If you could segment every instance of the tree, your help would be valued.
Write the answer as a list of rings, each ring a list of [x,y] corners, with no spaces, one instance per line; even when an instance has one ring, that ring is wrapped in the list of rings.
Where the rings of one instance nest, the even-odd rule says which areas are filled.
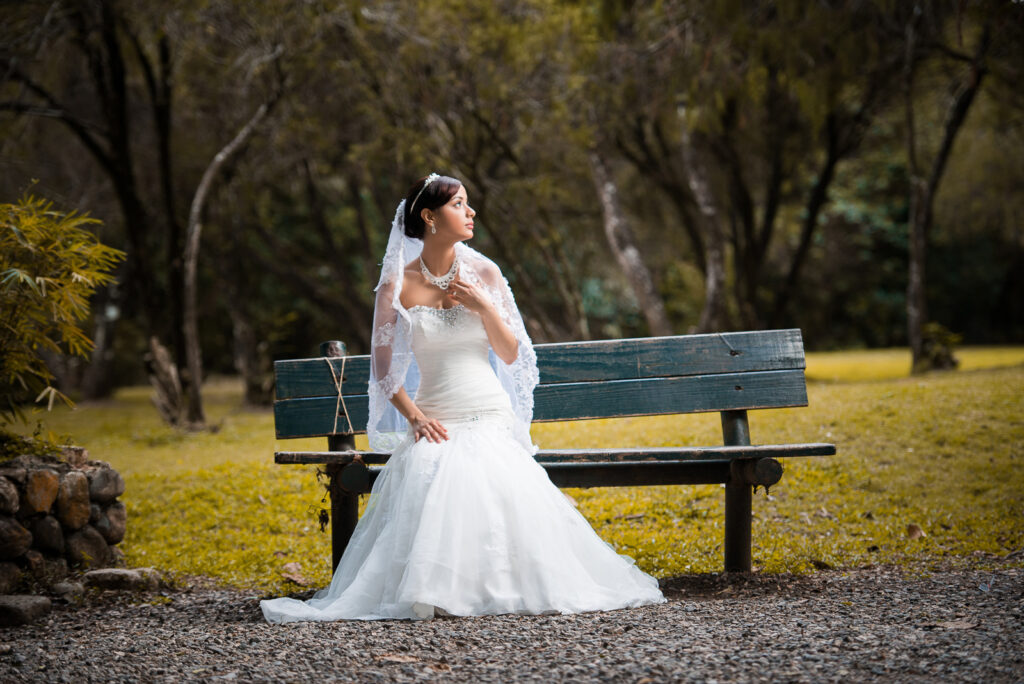
[[[51,408],[56,398],[71,401],[50,383],[55,377],[40,353],[44,350],[85,356],[92,350],[92,342],[78,324],[89,312],[89,298],[96,288],[111,282],[114,265],[124,257],[123,253],[100,243],[90,229],[100,222],[86,216],[56,211],[46,200],[26,196],[17,204],[0,204],[0,359],[0,422],[8,422],[19,413],[19,405],[25,399],[46,400]]]
[[[915,373],[929,370],[933,365],[935,356],[926,353],[925,331],[928,320],[926,290],[926,269],[929,235],[933,221],[934,199],[951,154],[954,142],[980,89],[987,70],[985,62],[991,42],[991,16],[985,16],[974,50],[968,56],[943,45],[942,51],[967,64],[966,74],[955,77],[949,89],[953,94],[947,105],[940,142],[927,171],[920,160],[915,109],[914,83],[921,49],[921,21],[932,23],[926,29],[925,40],[940,41],[942,17],[933,15],[916,2],[912,13],[905,25],[904,94],[906,154],[910,178],[909,259],[907,294],[907,315],[908,337],[912,354],[912,369]]]

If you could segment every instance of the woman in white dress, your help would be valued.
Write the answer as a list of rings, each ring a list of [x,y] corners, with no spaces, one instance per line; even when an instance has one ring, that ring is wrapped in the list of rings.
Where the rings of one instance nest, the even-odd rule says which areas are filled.
[[[601,539],[533,459],[536,449],[529,436],[537,374],[536,357],[511,292],[497,265],[463,243],[474,235],[473,212],[463,185],[454,178],[432,174],[414,184],[396,212],[376,296],[367,430],[371,449],[393,452],[377,481],[329,586],[307,601],[284,598],[260,601],[268,622],[353,619],[422,619],[441,614],[456,615],[570,613],[614,609],[665,602],[656,581]]]

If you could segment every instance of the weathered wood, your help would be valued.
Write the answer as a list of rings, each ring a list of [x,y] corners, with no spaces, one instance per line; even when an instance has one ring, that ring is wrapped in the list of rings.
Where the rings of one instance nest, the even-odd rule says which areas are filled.
[[[730,463],[730,477],[726,484],[725,499],[725,520],[724,543],[725,571],[730,571],[751,572],[751,534],[752,488],[744,476],[742,461],[733,459]],[[747,446],[750,441],[749,425],[746,411],[723,411],[721,415],[723,434],[723,440],[727,446]]]
[[[552,482],[558,487],[611,487],[689,484],[713,484],[727,481],[729,477],[729,461],[676,461],[638,463],[633,462],[583,463],[548,463],[542,464]]]
[[[541,422],[616,417],[805,406],[807,402],[805,381],[801,369],[676,377],[561,384],[539,386],[534,393],[534,422]],[[329,434],[336,427],[334,413],[338,404],[336,396],[278,400],[274,406],[277,438],[289,438]],[[355,433],[365,432],[368,415],[368,397],[363,394],[343,397]],[[348,427],[343,416],[336,425]]]
[[[690,447],[665,447],[539,450],[534,458],[540,463],[635,462],[667,460],[713,460],[754,459],[760,460],[791,457],[827,456],[835,454],[835,445],[823,443],[810,443],[806,444]],[[349,464],[358,454],[367,465],[385,464],[391,454],[386,452],[352,451],[332,452],[276,452],[275,462],[281,464]]]
[[[358,521],[358,493],[351,488],[351,479],[344,476],[344,470],[353,468],[355,463],[327,465],[326,469],[328,477],[328,490],[331,501],[331,511],[330,516],[332,547],[332,572],[337,568]],[[328,434],[328,449],[333,452],[351,451],[355,449],[354,434]],[[345,344],[339,342],[328,342],[321,345],[321,354],[330,357],[346,354]]]
[[[552,463],[542,464],[552,482],[559,487],[614,487],[698,484],[715,484],[727,482],[730,476],[729,461],[667,461],[663,462],[571,463]],[[384,466],[369,467],[369,475],[371,487]]]
[[[762,486],[767,489],[779,481],[783,473],[783,466],[773,458],[757,458],[755,459],[742,459],[738,461],[738,468],[744,482],[753,486]]]
[[[568,383],[749,372],[772,370],[801,370],[805,367],[802,340],[799,329],[778,330],[549,344],[536,345],[541,385]],[[275,361],[276,397],[281,399],[337,395],[335,385],[326,361],[320,358]],[[369,376],[369,356],[347,356],[342,387],[344,395],[365,395]],[[340,359],[330,361],[336,373],[341,373],[342,363]]]

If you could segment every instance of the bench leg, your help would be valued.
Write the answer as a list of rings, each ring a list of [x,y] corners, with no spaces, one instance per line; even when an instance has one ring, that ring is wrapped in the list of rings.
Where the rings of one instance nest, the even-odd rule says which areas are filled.
[[[730,464],[730,481],[726,483],[725,506],[724,564],[726,572],[751,572],[751,550],[752,488],[738,460],[733,460]],[[746,410],[721,412],[724,444],[729,446],[751,444]]]
[[[329,487],[331,504],[332,573],[337,567],[358,521],[358,494],[346,491],[341,485],[341,467],[334,465],[329,465],[327,469],[329,480]]]
[[[747,483],[726,483],[725,504],[725,538],[724,542],[725,570],[729,572],[750,572],[752,567],[751,550],[752,487]]]

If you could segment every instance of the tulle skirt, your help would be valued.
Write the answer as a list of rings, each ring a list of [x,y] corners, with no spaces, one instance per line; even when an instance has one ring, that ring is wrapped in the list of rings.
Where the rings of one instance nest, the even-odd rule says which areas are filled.
[[[450,440],[440,443],[406,440],[391,457],[374,484],[368,502],[330,584],[308,601],[285,598],[261,601],[262,612],[269,622],[393,619],[424,619],[440,614],[460,615],[571,613],[622,608],[665,602],[655,580],[601,539],[513,435],[507,420],[487,418],[462,424],[446,424]]]

